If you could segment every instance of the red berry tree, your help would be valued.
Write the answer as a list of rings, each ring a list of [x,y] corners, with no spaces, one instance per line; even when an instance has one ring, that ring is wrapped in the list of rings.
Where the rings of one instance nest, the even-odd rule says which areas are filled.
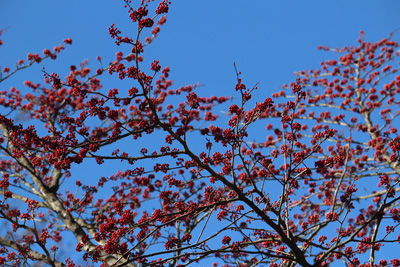
[[[170,2],[163,0],[157,5],[144,0],[139,7],[125,1],[129,16],[137,28],[137,34],[127,37],[114,24],[109,27],[110,35],[125,53],[118,51],[114,62],[93,72],[83,63],[79,67],[71,66],[67,77],[63,78],[44,69],[44,85],[26,81],[23,92],[15,88],[0,92],[0,148],[1,152],[0,217],[6,234],[0,238],[0,264],[14,266],[75,266],[79,264],[99,266],[190,266],[194,265],[251,266],[328,266],[338,260],[349,266],[400,266],[399,258],[382,254],[383,250],[398,250],[400,216],[399,212],[400,140],[397,133],[400,99],[400,76],[396,75],[399,56],[398,44],[389,37],[375,43],[364,42],[362,33],[356,45],[340,49],[320,48],[336,52],[336,59],[322,62],[320,69],[298,72],[296,81],[269,97],[253,103],[252,96],[257,87],[247,87],[236,70],[237,82],[232,93],[240,96],[221,117],[215,107],[228,101],[229,97],[201,97],[196,94],[196,85],[174,88],[169,78],[170,69],[155,59],[143,58],[143,51],[157,35],[165,22]],[[3,68],[0,81],[10,78],[15,72],[57,56],[72,39],[65,39],[63,44],[39,54],[28,54],[27,60],[19,60],[15,68]],[[112,175],[79,181],[76,169],[79,165],[93,167],[93,162],[113,171]],[[129,88],[102,89],[100,78],[109,75],[129,81]],[[32,126],[22,126],[9,118],[16,112],[30,119]],[[76,247],[69,249],[63,241],[73,236]],[[263,140],[253,141],[261,135]]]

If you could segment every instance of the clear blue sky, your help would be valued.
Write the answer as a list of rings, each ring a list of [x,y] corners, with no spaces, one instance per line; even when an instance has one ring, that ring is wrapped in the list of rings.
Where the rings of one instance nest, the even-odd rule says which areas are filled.
[[[375,1],[364,0],[344,1],[268,1],[264,0],[252,1],[179,0],[172,2],[166,25],[162,29],[158,39],[147,50],[149,57],[160,60],[161,65],[171,66],[171,77],[177,86],[199,82],[207,86],[203,89],[230,95],[232,86],[235,82],[234,61],[243,75],[244,82],[250,85],[260,81],[260,88],[273,92],[280,85],[294,80],[293,71],[317,67],[320,61],[332,56],[327,53],[315,51],[317,45],[339,46],[354,44],[360,30],[364,30],[366,40],[374,41],[387,36],[388,33],[400,27],[400,1],[395,0]],[[123,7],[123,1],[79,1],[75,0],[65,1],[20,1],[2,0],[0,12],[0,28],[11,27],[2,37],[4,44],[0,49],[0,63],[2,67],[14,64],[17,59],[25,57],[28,52],[40,52],[45,48],[51,48],[67,37],[73,38],[73,45],[68,47],[54,64],[54,68],[46,63],[48,71],[58,70],[67,73],[65,65],[76,64],[84,59],[90,59],[92,68],[97,67],[95,57],[100,54],[106,63],[114,59],[114,54],[118,49],[108,35],[107,30],[111,23],[134,34],[135,29]],[[40,66],[35,72],[27,71],[12,79],[14,85],[24,81],[28,72],[35,77],[40,76]]]
[[[234,61],[242,74],[243,82],[250,87],[259,81],[259,94],[265,97],[278,90],[281,85],[295,80],[294,71],[318,67],[321,60],[334,58],[334,54],[318,51],[314,48],[320,45],[338,47],[355,44],[361,30],[365,31],[365,40],[376,41],[387,36],[390,31],[400,28],[400,1],[396,0],[372,1],[368,0],[312,1],[285,0],[281,1],[252,0],[172,0],[166,24],[161,29],[159,36],[147,49],[146,60],[159,60],[162,66],[171,66],[171,78],[176,86],[199,83],[205,85],[197,95],[230,95],[234,94],[235,74],[233,66]],[[26,58],[26,53],[41,53],[45,47],[51,49],[65,38],[72,38],[74,44],[66,48],[55,62],[46,61],[45,65],[48,72],[57,72],[62,77],[67,74],[69,65],[77,64],[85,59],[89,59],[89,67],[97,69],[96,55],[102,56],[104,64],[114,60],[114,54],[122,47],[116,47],[113,40],[108,36],[108,27],[113,23],[122,30],[134,36],[136,32],[135,25],[131,23],[123,6],[123,1],[87,0],[56,1],[52,0],[31,1],[25,0],[2,0],[0,8],[0,28],[10,27],[0,38],[5,43],[0,48],[0,67],[12,67],[19,58]],[[0,90],[5,90],[12,86],[24,91],[23,81],[42,82],[41,65],[21,72],[0,85]],[[103,77],[103,85],[106,90],[116,87],[115,78]],[[400,38],[400,31],[393,36],[397,42]]]

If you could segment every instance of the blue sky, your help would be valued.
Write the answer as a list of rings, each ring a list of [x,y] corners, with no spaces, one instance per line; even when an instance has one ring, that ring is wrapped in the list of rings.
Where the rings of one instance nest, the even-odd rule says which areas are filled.
[[[177,85],[200,83],[206,85],[204,91],[232,94],[232,86],[235,82],[234,61],[243,75],[244,82],[250,85],[260,81],[260,89],[273,93],[280,85],[294,80],[293,71],[317,67],[320,61],[333,56],[314,49],[321,44],[336,47],[354,44],[360,30],[365,30],[365,39],[373,41],[386,37],[388,33],[400,27],[398,12],[400,5],[399,1],[260,1],[194,1],[172,1],[166,25],[162,29],[159,36],[147,51],[150,58],[159,60],[162,66],[171,66],[171,77]],[[2,37],[4,44],[0,49],[0,63],[2,67],[11,65],[29,52],[40,52],[45,48],[51,48],[67,37],[73,38],[73,44],[54,62],[54,66],[46,64],[49,71],[57,70],[66,72],[65,65],[75,64],[89,58],[90,67],[97,67],[95,57],[100,54],[105,62],[113,60],[114,54],[118,49],[108,35],[107,30],[111,23],[133,34],[135,29],[123,7],[123,1],[17,1],[3,0],[0,12],[0,28],[11,27]],[[33,71],[26,71],[13,79],[13,85],[17,84],[19,80],[23,82],[28,72],[34,77],[39,77],[40,67]]]
[[[250,87],[259,81],[257,96],[264,98],[279,90],[280,85],[294,81],[293,71],[316,68],[322,60],[334,58],[333,54],[315,50],[318,45],[337,47],[355,44],[359,31],[364,30],[366,41],[377,41],[400,27],[399,11],[400,1],[395,0],[377,1],[362,0],[346,1],[301,1],[291,0],[283,1],[185,0],[172,1],[166,24],[162,27],[159,35],[148,48],[144,56],[147,61],[159,60],[161,66],[171,66],[171,78],[176,86],[200,83],[202,85],[197,95],[233,95],[236,78],[233,62],[242,73],[243,82]],[[44,0],[40,1],[23,1],[2,0],[0,12],[0,28],[11,27],[0,36],[4,43],[0,48],[0,68],[11,67],[20,58],[26,58],[26,53],[41,53],[44,48],[50,49],[62,42],[63,38],[72,38],[73,44],[67,47],[54,62],[47,61],[45,65],[48,72],[57,72],[62,77],[68,73],[68,67],[88,59],[90,68],[97,69],[96,56],[100,55],[106,64],[114,59],[115,52],[126,49],[116,46],[108,34],[108,27],[113,23],[125,33],[136,34],[136,27],[129,19],[121,1],[88,0],[84,1],[73,0],[65,1]],[[41,65],[19,73],[0,85],[0,90],[5,90],[12,86],[22,90],[24,81],[42,82]],[[118,87],[116,79],[105,76],[102,80],[105,90]],[[399,41],[400,31],[394,35],[394,40]]]

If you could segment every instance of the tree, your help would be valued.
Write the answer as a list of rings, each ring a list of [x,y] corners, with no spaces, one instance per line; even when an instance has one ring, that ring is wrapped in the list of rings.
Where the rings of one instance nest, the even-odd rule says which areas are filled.
[[[1,264],[15,266],[33,265],[76,266],[77,258],[84,258],[85,265],[122,266],[190,266],[212,261],[225,266],[327,266],[339,260],[350,266],[400,266],[398,258],[377,258],[382,250],[397,248],[400,238],[396,233],[400,220],[399,210],[400,140],[397,133],[399,110],[400,76],[395,74],[399,68],[391,66],[399,56],[398,44],[389,37],[374,43],[365,42],[361,33],[356,45],[340,49],[320,48],[340,55],[337,59],[322,62],[321,69],[298,72],[296,82],[283,86],[283,90],[255,103],[252,98],[257,86],[247,88],[235,66],[237,78],[235,93],[241,97],[229,106],[224,116],[218,116],[216,105],[228,103],[229,97],[199,97],[193,85],[174,89],[169,78],[169,70],[154,59],[149,66],[144,64],[143,51],[157,36],[166,19],[170,3],[164,0],[155,5],[144,1],[137,7],[125,0],[131,21],[138,27],[135,37],[125,36],[114,24],[109,27],[110,36],[129,54],[117,53],[115,61],[91,74],[86,64],[70,67],[70,74],[63,79],[44,69],[44,85],[24,82],[31,92],[25,94],[14,88],[1,92],[1,189],[0,216],[8,235],[0,238]],[[72,39],[65,39],[64,44],[43,52],[43,56],[28,53],[27,62],[20,60],[14,69],[4,68],[0,82],[30,66],[56,57]],[[92,180],[77,180],[73,168],[78,165],[90,166],[92,159],[100,166],[109,162],[118,167],[113,175]],[[99,79],[108,73],[131,83],[130,88],[111,89],[104,93]],[[16,112],[30,119],[34,125],[24,126],[9,118]],[[265,132],[266,140],[255,141],[250,132],[260,126]],[[75,240],[75,250],[69,251],[62,242],[71,235]],[[72,180],[76,186],[67,185]]]

